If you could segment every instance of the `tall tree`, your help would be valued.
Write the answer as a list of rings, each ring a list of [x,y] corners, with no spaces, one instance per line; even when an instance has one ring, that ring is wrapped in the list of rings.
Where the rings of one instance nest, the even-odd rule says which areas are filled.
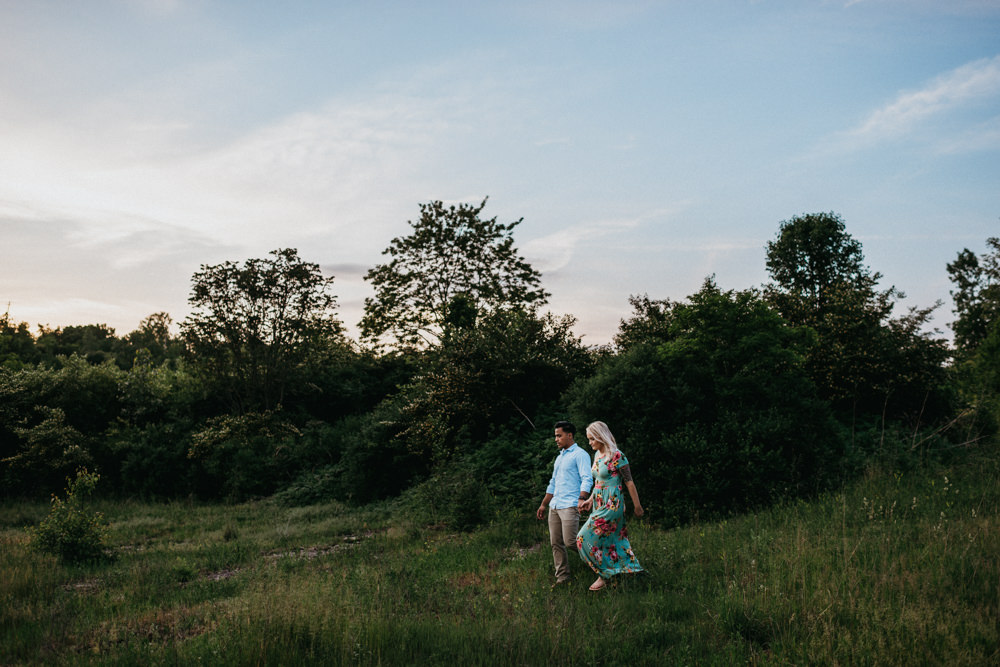
[[[956,346],[964,352],[973,352],[986,338],[993,323],[997,321],[1000,314],[1000,237],[987,238],[987,245],[992,249],[980,257],[968,249],[963,249],[954,262],[947,264],[947,270],[955,288],[950,292],[953,298],[957,320],[952,324]]]
[[[811,324],[837,305],[835,292],[845,289],[872,297],[880,296],[883,310],[896,289],[892,288],[877,296],[873,289],[881,277],[879,273],[872,274],[865,265],[861,244],[847,233],[845,224],[839,216],[831,212],[799,216],[781,222],[777,238],[767,244],[766,267],[777,288],[770,291],[783,315],[797,324]]]
[[[242,267],[232,262],[203,267],[192,277],[192,291],[189,301],[194,310],[180,326],[193,360],[226,394],[237,412],[273,409],[281,404],[290,385],[303,371],[309,355],[326,347],[331,338],[342,339],[342,326],[335,314],[336,297],[329,292],[334,279],[323,276],[318,265],[303,261],[294,248],[271,251],[269,259],[248,259]]]
[[[365,277],[375,289],[375,295],[365,300],[365,314],[360,323],[363,337],[373,343],[390,336],[401,346],[421,347],[439,340],[456,297],[462,295],[468,305],[477,310],[490,310],[509,305],[516,306],[539,305],[545,303],[548,295],[540,286],[540,275],[519,254],[514,245],[512,231],[523,219],[506,224],[498,223],[496,217],[484,220],[480,215],[486,204],[485,198],[479,205],[461,204],[446,207],[440,200],[419,205],[421,216],[417,222],[409,221],[412,231],[408,236],[394,238],[383,253],[392,257],[388,263],[376,265]]]
[[[865,264],[860,243],[848,234],[843,220],[833,212],[800,216],[782,222],[776,240],[767,244],[767,268],[774,282],[767,286],[767,296],[788,322],[813,328],[818,335],[818,343],[808,353],[808,367],[823,395],[841,409],[854,413],[884,414],[887,408],[899,414],[921,413],[923,400],[941,380],[941,366],[947,354],[943,342],[933,338],[925,329],[934,308],[913,309],[903,318],[891,319],[896,300],[905,296],[893,287],[882,290],[876,288],[882,274],[871,272]],[[894,407],[887,405],[891,395]]]

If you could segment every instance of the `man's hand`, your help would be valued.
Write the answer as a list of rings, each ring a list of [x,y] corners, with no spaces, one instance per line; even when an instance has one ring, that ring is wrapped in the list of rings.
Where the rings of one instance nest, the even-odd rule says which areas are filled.
[[[544,505],[540,505],[536,512],[536,518],[540,520],[544,518],[547,507]]]
[[[591,510],[593,503],[593,496],[587,499],[582,499],[578,501],[578,510],[581,512],[587,512]]]

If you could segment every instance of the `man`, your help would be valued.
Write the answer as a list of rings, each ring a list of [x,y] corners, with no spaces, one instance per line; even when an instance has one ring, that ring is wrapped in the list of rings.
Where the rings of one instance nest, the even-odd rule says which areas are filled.
[[[593,484],[590,456],[575,443],[575,427],[569,421],[559,421],[554,426],[555,442],[560,451],[553,466],[553,473],[540,506],[535,513],[540,521],[548,508],[548,524],[555,568],[556,586],[569,581],[568,551],[576,552],[576,537],[579,530],[580,515],[577,502],[588,497]]]

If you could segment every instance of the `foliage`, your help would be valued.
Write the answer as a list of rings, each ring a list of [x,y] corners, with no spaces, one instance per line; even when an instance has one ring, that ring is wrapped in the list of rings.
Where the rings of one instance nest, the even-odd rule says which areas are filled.
[[[73,356],[80,356],[86,359],[88,363],[99,364],[110,361],[116,361],[116,353],[121,349],[121,342],[115,335],[114,329],[104,324],[89,324],[53,329],[41,327],[35,342],[38,358],[47,365],[57,365],[60,357],[69,358]]]
[[[46,494],[58,489],[64,477],[80,467],[94,463],[104,464],[102,439],[98,437],[118,416],[121,409],[118,388],[122,373],[110,359],[94,366],[79,356],[75,355],[67,358],[60,358],[60,368],[47,368],[41,365],[20,370],[0,369],[0,455],[3,459],[4,494]]]
[[[157,312],[148,316],[141,321],[138,329],[126,335],[123,339],[126,349],[120,356],[119,363],[123,368],[130,368],[138,360],[157,366],[169,361],[173,364],[182,356],[184,348],[182,339],[172,336],[170,330],[173,320],[167,312]]]
[[[106,436],[109,455],[104,464],[107,469],[113,469],[116,493],[123,496],[162,500],[188,496],[200,490],[195,483],[199,476],[197,466],[199,462],[188,457],[189,444],[194,426],[189,420],[178,418],[141,424],[129,424],[121,422],[108,429]],[[211,497],[218,495],[218,489],[212,489]]]
[[[497,504],[510,510],[532,510],[536,508],[550,476],[557,451],[553,441],[553,424],[565,415],[562,410],[556,410],[554,405],[541,408],[534,420],[534,427],[525,423],[523,419],[513,420],[488,439],[475,446],[467,456],[468,475],[493,497]],[[579,437],[582,446],[586,446],[581,433]]]
[[[101,513],[86,509],[84,499],[93,492],[100,478],[99,474],[88,472],[86,468],[81,468],[76,473],[75,479],[68,478],[65,501],[53,495],[49,514],[36,528],[30,531],[32,543],[37,550],[57,556],[61,561],[75,563],[97,560],[104,556],[104,545],[107,537],[108,527]]]
[[[287,390],[300,378],[315,351],[332,339],[341,339],[341,326],[334,314],[336,299],[329,291],[334,278],[324,278],[318,265],[301,260],[294,249],[273,250],[269,259],[249,259],[241,267],[231,261],[212,266],[204,265],[192,277],[192,291],[189,301],[194,311],[182,322],[182,330],[194,367],[204,373],[204,378],[228,398],[232,409],[238,413],[273,410],[283,403]]]
[[[656,325],[657,334],[643,344],[634,338],[626,350],[603,361],[592,378],[576,383],[567,396],[573,413],[584,423],[599,419],[608,423],[630,461],[646,507],[667,524],[726,514],[818,489],[839,474],[843,453],[835,423],[804,369],[804,354],[811,344],[810,330],[788,327],[758,294],[752,291],[722,292],[709,280],[689,301],[656,311],[666,326]]]
[[[531,417],[540,407],[557,399],[573,378],[589,372],[590,360],[579,339],[572,334],[573,320],[568,317],[540,316],[533,310],[510,308],[484,313],[476,323],[464,328],[447,330],[442,345],[428,354],[425,371],[401,391],[404,404],[398,421],[405,426],[399,435],[412,450],[427,456],[436,464],[442,464],[476,449],[496,425],[509,423],[513,418],[531,424]]]
[[[340,341],[327,339],[326,344],[318,345],[303,372],[303,380],[288,388],[283,409],[300,422],[316,420],[334,424],[347,417],[369,412],[386,397],[396,392],[400,386],[410,382],[417,371],[418,360],[411,355],[403,354],[375,355],[344,344]]]
[[[847,285],[858,291],[869,292],[881,277],[878,273],[872,275],[864,264],[861,244],[850,236],[842,219],[833,212],[798,216],[782,222],[776,239],[767,244],[766,266],[771,277],[781,289],[778,301],[783,296],[790,299],[789,310],[799,305],[804,306],[801,312],[788,312],[792,320],[805,320],[822,315],[830,307],[827,289],[832,286]],[[885,295],[889,297],[894,290],[890,289]]]
[[[11,369],[19,369],[34,359],[34,339],[26,322],[16,322],[11,319],[9,310],[0,317],[0,367],[5,367]]]
[[[961,251],[955,261],[947,265],[947,270],[954,287],[951,293],[954,302],[957,319],[952,325],[956,345],[962,352],[971,353],[986,339],[992,324],[1000,319],[1000,237],[991,237],[986,240],[990,250],[980,257],[966,248]]]
[[[447,466],[436,467],[430,476],[407,491],[402,498],[410,509],[410,515],[422,523],[435,525],[458,531],[468,531],[487,523],[496,513],[493,499],[467,459],[455,459]]]
[[[223,498],[236,501],[273,494],[283,483],[289,482],[302,461],[298,459],[300,441],[295,438],[301,433],[291,424],[283,420],[279,413],[264,412],[222,416],[210,418],[192,433],[188,456],[199,462],[196,492],[204,498]]]
[[[942,389],[945,381],[943,367],[948,354],[945,342],[925,330],[933,312],[940,304],[924,309],[915,308],[901,318],[891,319],[895,300],[904,295],[893,287],[883,290],[876,289],[882,274],[870,272],[863,262],[861,244],[847,233],[844,223],[835,213],[802,215],[782,222],[777,238],[767,244],[767,268],[774,282],[766,288],[767,297],[790,324],[811,327],[818,335],[817,343],[807,351],[807,366],[822,395],[850,422],[866,414],[918,420],[939,419],[948,408]]]
[[[628,300],[633,309],[633,313],[630,318],[621,320],[618,332],[613,336],[614,344],[618,350],[625,351],[639,345],[655,342],[667,342],[670,338],[671,316],[676,303],[668,299],[660,300],[651,299],[646,295],[630,295]]]
[[[8,466],[12,478],[19,481],[18,487],[25,492],[53,489],[60,479],[68,473],[93,462],[82,434],[72,426],[65,423],[65,413],[61,408],[35,407],[38,419],[30,426],[15,428],[15,432],[20,441],[19,453],[2,460]]]
[[[417,222],[408,222],[413,229],[408,236],[394,238],[384,253],[392,257],[388,263],[376,265],[365,276],[375,290],[374,297],[365,298],[365,314],[360,324],[364,339],[374,343],[386,336],[392,337],[401,346],[422,346],[439,339],[454,298],[462,294],[475,311],[538,305],[544,304],[548,295],[540,286],[540,275],[519,254],[513,243],[512,231],[522,220],[506,224],[479,217],[486,204],[485,200],[478,205],[464,204],[447,207],[440,200],[420,205],[421,216]]]

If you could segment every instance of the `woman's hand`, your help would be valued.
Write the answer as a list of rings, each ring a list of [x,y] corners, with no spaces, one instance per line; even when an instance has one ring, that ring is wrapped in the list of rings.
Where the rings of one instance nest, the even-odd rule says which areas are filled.
[[[635,504],[634,507],[634,515],[638,517],[639,517],[643,516],[644,512],[644,510],[641,504]]]
[[[593,502],[593,496],[585,500],[578,500],[578,511],[583,512],[590,512]]]

